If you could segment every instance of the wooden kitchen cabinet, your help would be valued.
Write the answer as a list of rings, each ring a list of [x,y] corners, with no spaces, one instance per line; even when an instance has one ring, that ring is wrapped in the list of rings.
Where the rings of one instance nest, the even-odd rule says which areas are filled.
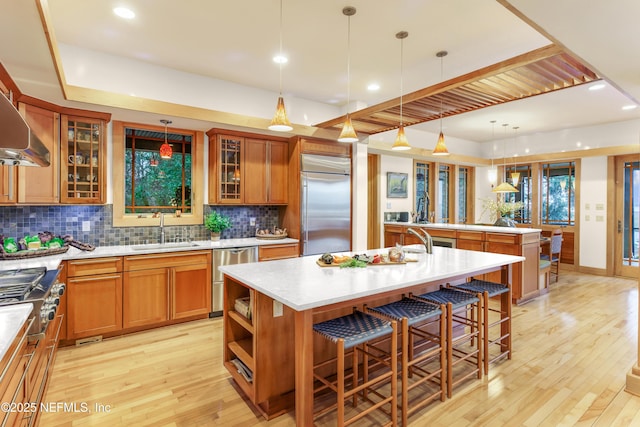
[[[67,339],[76,339],[90,337],[120,331],[122,327],[122,257],[111,257],[81,260],[72,260],[67,262],[67,312],[68,316]]]
[[[18,176],[17,184],[18,188],[17,199],[18,203],[48,204],[60,202],[58,172],[60,167],[59,156],[60,115],[56,112],[27,104],[19,103],[19,110],[33,133],[39,138],[50,153],[50,166],[46,167],[17,166]]]
[[[288,177],[289,173],[289,148],[287,139],[249,133],[212,129],[207,132],[210,141],[209,158],[209,204],[254,205],[262,205],[267,204],[276,205],[288,203],[289,185]]]
[[[211,309],[211,251],[195,251],[142,255],[125,256],[124,264],[123,327],[128,328],[159,325],[167,322],[199,316],[207,316]]]
[[[244,168],[247,172],[246,176],[244,200],[245,204],[286,204],[288,200],[288,146],[287,142],[250,139],[245,139],[245,163]]]
[[[29,369],[33,355],[29,350],[27,344],[27,332],[32,322],[27,321],[20,329],[16,337],[8,345],[5,355],[0,361],[0,403],[18,406],[29,402],[28,399],[28,379]],[[0,425],[5,426],[24,425],[21,418],[27,413],[17,410],[4,410],[0,412]]]
[[[225,275],[224,282],[225,291],[224,304],[224,365],[244,395],[252,402],[254,406],[267,420],[279,416],[292,408],[294,403],[295,373],[295,354],[293,350],[294,334],[294,312],[276,302],[268,296],[253,291],[250,300],[252,314],[250,320],[235,310],[235,299],[250,297],[249,288]],[[239,359],[253,375],[250,381],[240,374],[232,360]],[[275,312],[276,308],[282,310],[281,314]]]
[[[402,245],[404,244],[404,233],[405,229],[403,226],[391,225],[385,225],[384,230],[384,247],[393,247],[397,245],[397,244]]]
[[[17,201],[17,168],[13,166],[0,166],[0,204],[15,204]]]
[[[456,248],[461,249],[471,250],[478,251],[485,251],[485,233],[480,231],[468,231],[466,230],[462,231],[458,230],[456,237]]]
[[[104,137],[105,124],[103,120],[63,115],[61,121],[61,141],[60,147],[61,157],[60,177],[61,187],[61,202],[77,204],[82,203],[104,203],[106,198],[106,143]]]
[[[297,257],[299,256],[299,243],[286,243],[288,244],[266,245],[260,245],[258,248],[258,255],[259,261],[264,261]]]

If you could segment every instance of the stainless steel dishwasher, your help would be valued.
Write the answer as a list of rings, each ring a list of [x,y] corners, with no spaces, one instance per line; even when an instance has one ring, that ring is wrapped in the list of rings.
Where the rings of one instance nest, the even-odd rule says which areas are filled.
[[[219,271],[218,267],[222,266],[254,262],[258,261],[258,246],[250,246],[246,247],[236,247],[213,249],[212,254],[212,312],[209,317],[217,317],[222,315],[223,307],[223,274]]]

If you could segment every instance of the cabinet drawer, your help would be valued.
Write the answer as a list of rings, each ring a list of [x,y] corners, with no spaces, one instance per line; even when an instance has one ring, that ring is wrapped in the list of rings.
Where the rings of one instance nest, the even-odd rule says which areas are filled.
[[[259,261],[271,260],[288,258],[297,257],[299,252],[297,243],[290,244],[276,245],[270,246],[259,246],[258,250],[259,256]]]
[[[74,260],[68,261],[68,274],[67,272],[68,277],[73,277],[94,275],[101,274],[110,274],[122,271],[123,261],[122,257],[109,257],[107,258],[99,258],[80,260]]]
[[[450,229],[452,230],[425,227],[425,228],[429,234],[433,237],[442,237],[455,239],[456,237],[456,230]]]
[[[402,233],[404,232],[404,228],[403,226],[395,225],[385,225],[384,230],[385,232],[396,233]]]
[[[197,264],[211,264],[211,251],[190,251],[188,252],[178,252],[164,253],[145,255],[138,255],[126,256],[124,259],[124,271],[129,271],[151,269],[168,266],[172,267]]]
[[[485,239],[484,232],[470,231],[462,231],[458,230],[457,233],[457,239],[468,240],[482,241]]]
[[[519,235],[508,234],[498,233],[486,233],[486,241],[491,242],[510,244],[519,244]]]

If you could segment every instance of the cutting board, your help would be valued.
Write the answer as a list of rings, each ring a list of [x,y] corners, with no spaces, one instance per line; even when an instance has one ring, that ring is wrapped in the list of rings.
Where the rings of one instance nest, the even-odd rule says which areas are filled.
[[[417,259],[405,259],[404,261],[400,262],[383,262],[385,261],[378,263],[368,263],[367,266],[379,266],[400,265],[404,265],[410,262],[417,262]],[[317,259],[316,262],[319,266],[324,267],[340,267],[340,264],[338,263],[327,264],[322,261],[319,259]]]

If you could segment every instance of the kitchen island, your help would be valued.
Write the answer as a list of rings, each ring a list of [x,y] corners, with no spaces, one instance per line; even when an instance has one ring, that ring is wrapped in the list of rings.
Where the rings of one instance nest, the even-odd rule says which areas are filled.
[[[499,271],[502,283],[511,284],[511,266],[524,261],[525,257],[438,247],[433,247],[433,254],[413,253],[406,255],[418,261],[404,264],[373,266],[346,269],[320,266],[316,263],[318,256],[312,256],[253,264],[234,265],[219,268],[225,274],[224,341],[225,364],[239,387],[267,419],[287,411],[288,400],[295,391],[296,422],[299,427],[313,425],[313,373],[314,351],[313,323],[331,317],[335,317],[363,304],[398,298],[404,293],[411,292],[420,293],[435,289],[440,285],[465,281],[469,277]],[[236,311],[235,300],[249,296],[251,313],[247,318]],[[238,358],[251,372],[251,381],[239,375],[233,361]],[[386,250],[367,251],[367,254],[386,253]],[[279,363],[274,368],[266,369],[271,363]],[[410,247],[419,250],[420,246]]]

